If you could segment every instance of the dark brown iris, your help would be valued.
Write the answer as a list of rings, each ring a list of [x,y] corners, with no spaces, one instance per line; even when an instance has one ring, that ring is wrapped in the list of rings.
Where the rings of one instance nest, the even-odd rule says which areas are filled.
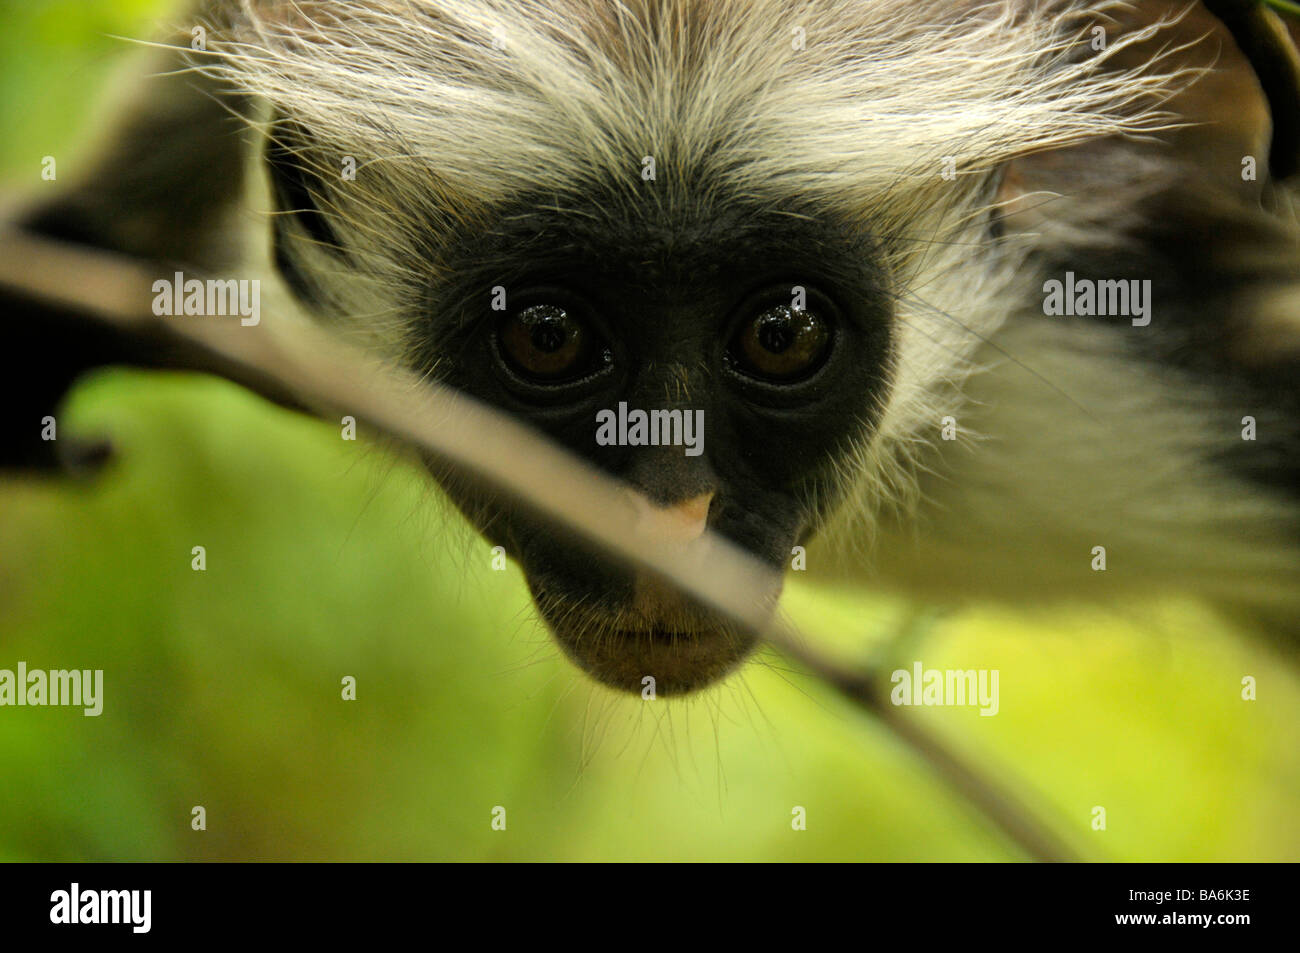
[[[764,311],[742,328],[733,347],[733,353],[742,370],[753,376],[777,382],[790,382],[809,375],[819,367],[830,341],[830,329],[816,312],[795,309],[787,305],[777,305]]]
[[[585,326],[560,306],[540,304],[524,308],[505,319],[499,327],[498,334],[503,356],[515,371],[525,377],[546,382],[555,382],[578,377],[589,368],[592,348],[591,335]]]

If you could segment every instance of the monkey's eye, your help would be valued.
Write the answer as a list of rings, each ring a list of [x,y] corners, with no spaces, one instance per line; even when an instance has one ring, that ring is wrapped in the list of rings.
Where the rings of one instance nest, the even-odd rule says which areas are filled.
[[[820,367],[829,349],[831,334],[829,324],[816,312],[796,309],[785,303],[768,308],[741,327],[728,352],[735,368],[750,376],[775,383],[792,383],[809,376]]]
[[[599,352],[605,354],[594,331],[564,308],[550,304],[536,304],[505,316],[496,328],[501,356],[512,371],[527,380],[540,383],[552,384],[568,382],[584,376],[594,369]]]

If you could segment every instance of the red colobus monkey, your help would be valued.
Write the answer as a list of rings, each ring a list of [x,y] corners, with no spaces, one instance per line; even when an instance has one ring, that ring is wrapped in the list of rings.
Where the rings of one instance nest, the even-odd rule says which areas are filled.
[[[685,536],[713,528],[775,568],[809,545],[808,565],[928,599],[1112,599],[1127,591],[1195,590],[1282,637],[1300,630],[1300,229],[1290,177],[1297,169],[1296,57],[1278,18],[1249,2],[1129,4],[1043,0],[373,0],[208,0],[169,55],[188,68],[154,76],[91,180],[32,212],[23,224],[40,233],[218,271],[263,269],[282,280],[283,301],[267,315],[295,311],[360,336],[387,355],[518,416],[676,515]],[[433,467],[449,493],[479,529],[521,564],[538,609],[567,655],[599,681],[631,690],[652,674],[663,694],[688,692],[720,678],[744,659],[753,642],[718,617]]]

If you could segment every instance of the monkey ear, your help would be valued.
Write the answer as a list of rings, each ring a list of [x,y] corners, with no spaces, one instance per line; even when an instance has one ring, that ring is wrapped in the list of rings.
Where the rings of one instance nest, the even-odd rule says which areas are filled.
[[[311,239],[331,250],[342,251],[338,236],[322,209],[327,190],[321,173],[309,158],[313,139],[299,123],[281,117],[273,122],[266,148],[265,156],[278,217],[292,218]]]
[[[1209,183],[1258,202],[1268,183],[1300,172],[1300,59],[1296,45],[1300,23],[1289,33],[1288,24],[1256,0],[1205,0],[1188,7],[1187,0],[1149,0],[1141,4],[1116,5],[1104,24],[1105,42],[1112,45],[1122,36],[1163,21],[1168,23],[1150,39],[1111,54],[1107,69],[1132,69],[1165,52],[1165,69],[1183,68],[1201,72],[1162,106],[1177,118],[1178,127],[1142,142],[1111,139],[1018,158],[1006,166],[998,196],[1003,210],[997,224],[1002,231],[1034,231],[1052,218],[1056,205],[1041,200],[1043,193],[1076,194],[1082,185],[1108,190],[1127,183],[1145,165],[1174,163]]]
[[[1255,0],[1206,0],[1188,8],[1183,0],[1152,0],[1113,8],[1117,21],[1107,25],[1108,42],[1159,20],[1176,21],[1149,41],[1114,54],[1115,69],[1134,68],[1165,50],[1174,58],[1165,65],[1199,71],[1199,75],[1163,105],[1181,121],[1179,128],[1139,141],[1112,138],[1018,158],[1005,166],[994,230],[1003,235],[1032,235],[1036,263],[1055,272],[1078,268],[1119,276],[1139,268],[1162,282],[1177,319],[1162,327],[1209,365],[1276,397],[1278,406],[1292,406],[1300,363],[1300,261],[1288,195],[1300,174],[1300,63],[1294,30]]]
[[[1267,8],[1263,0],[1204,0],[1205,4],[1232,35],[1254,70],[1270,106],[1273,129],[1271,148],[1272,173],[1275,178],[1286,179],[1300,172],[1300,7],[1290,2],[1292,9],[1285,18]]]
[[[292,290],[308,304],[319,299],[318,290],[299,263],[304,254],[318,253],[344,262],[349,258],[325,210],[329,192],[320,167],[312,157],[317,154],[311,134],[301,124],[281,116],[272,122],[266,144],[265,157],[275,211],[272,228],[272,246],[275,264]]]

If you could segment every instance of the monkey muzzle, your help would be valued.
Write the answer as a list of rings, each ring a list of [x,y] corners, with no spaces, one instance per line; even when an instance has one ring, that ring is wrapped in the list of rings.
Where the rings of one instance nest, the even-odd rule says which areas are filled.
[[[639,693],[646,698],[690,693],[718,680],[736,668],[755,649],[757,638],[726,618],[677,591],[675,587],[649,572],[629,569],[617,601],[585,599],[582,595],[552,587],[544,574],[535,574],[525,569],[534,602],[565,654],[592,677],[612,688]],[[656,507],[640,495],[632,493],[633,504],[642,516],[636,530],[645,538],[665,545],[689,545],[705,533],[713,493],[703,495],[668,507]]]

